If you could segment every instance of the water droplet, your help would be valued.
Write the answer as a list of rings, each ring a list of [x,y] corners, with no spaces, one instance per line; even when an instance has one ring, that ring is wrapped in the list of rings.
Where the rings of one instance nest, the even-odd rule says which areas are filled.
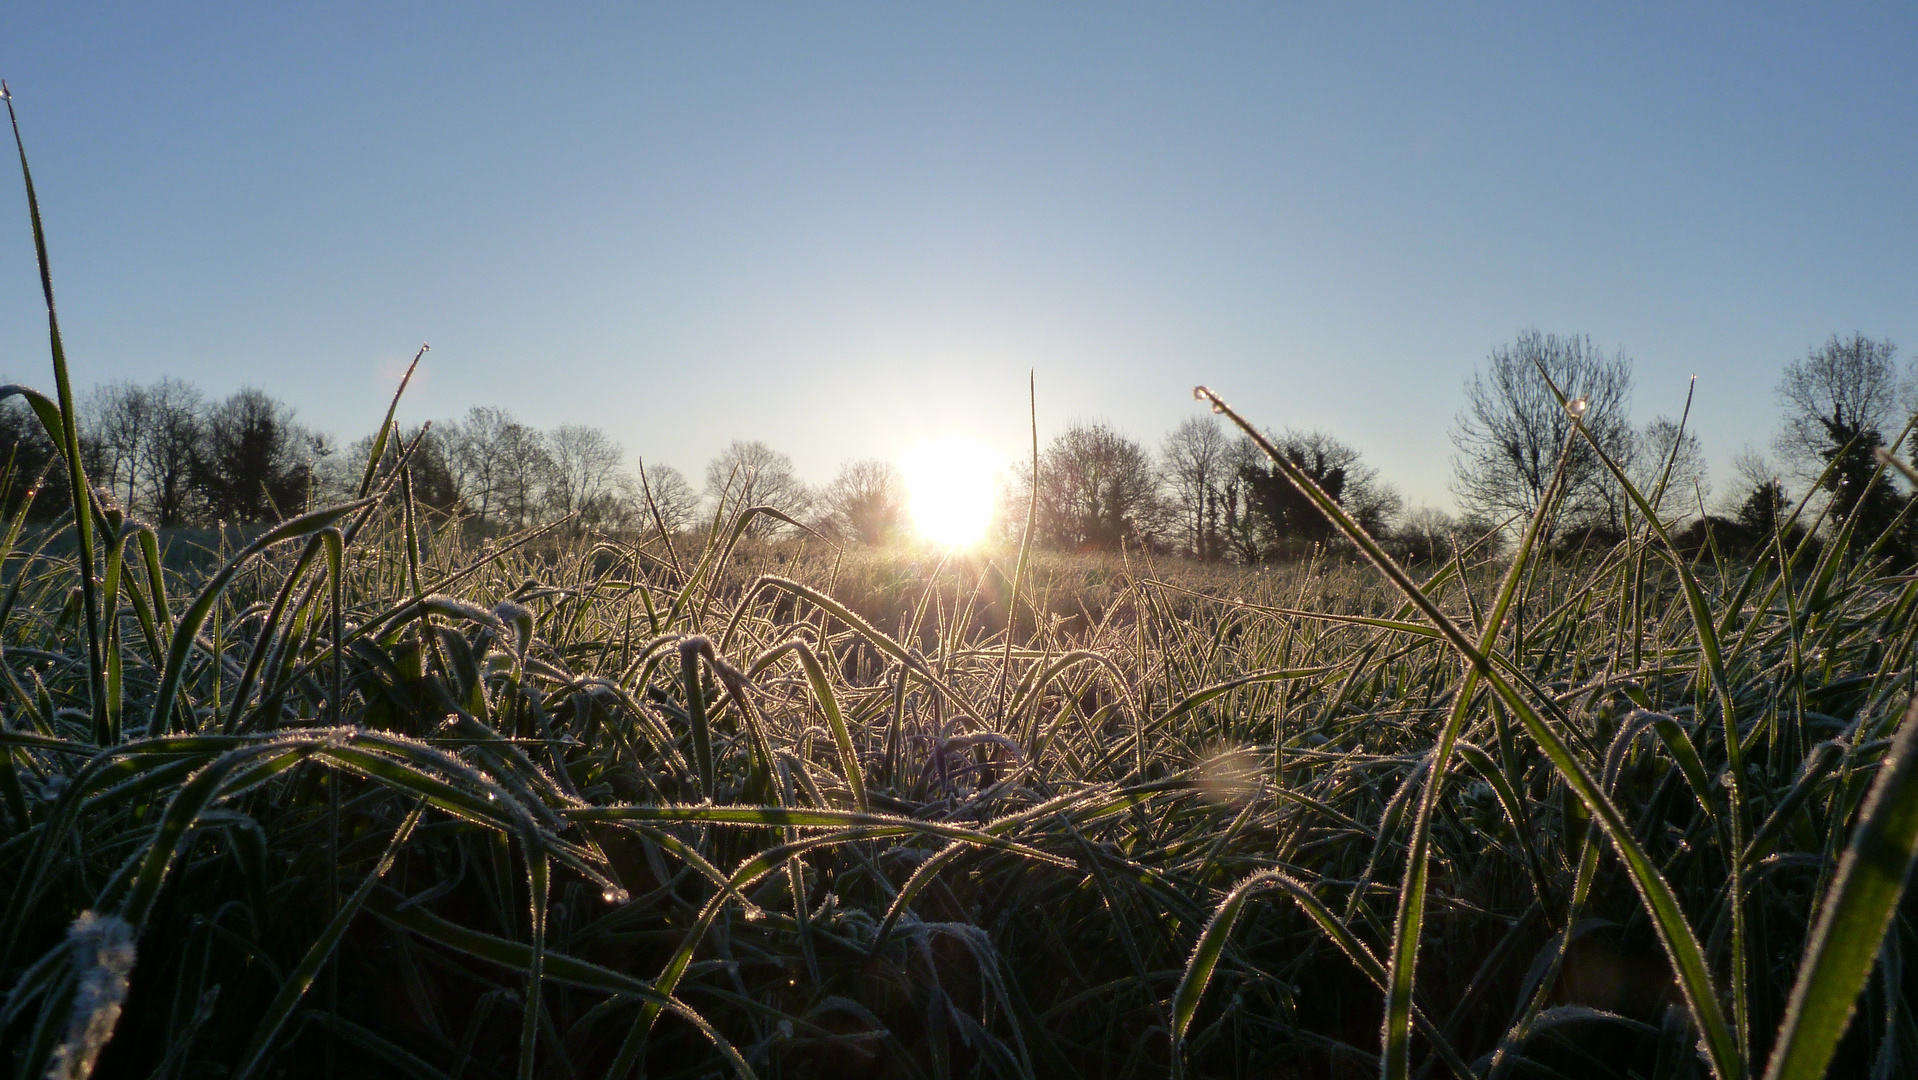
[[[616,887],[609,887],[602,892],[602,899],[609,904],[624,904],[630,900],[630,894],[622,888]]]
[[[1589,401],[1587,397],[1581,396],[1570,401],[1566,405],[1567,412],[1575,418],[1583,418],[1589,407]]]
[[[1225,413],[1225,408],[1223,404],[1219,402],[1214,402],[1212,406],[1212,412],[1219,414]]]

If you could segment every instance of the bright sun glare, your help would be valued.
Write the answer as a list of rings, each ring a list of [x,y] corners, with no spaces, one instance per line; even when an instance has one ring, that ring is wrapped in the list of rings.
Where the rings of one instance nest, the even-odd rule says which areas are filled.
[[[949,547],[969,546],[981,541],[990,522],[994,505],[994,482],[1001,464],[990,451],[978,443],[956,435],[923,444],[904,456],[900,464],[907,484],[911,514],[918,531],[932,542]]]

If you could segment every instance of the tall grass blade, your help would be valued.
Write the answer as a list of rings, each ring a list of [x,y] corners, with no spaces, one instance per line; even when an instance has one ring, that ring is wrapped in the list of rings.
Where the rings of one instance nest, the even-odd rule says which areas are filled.
[[[1701,947],[1669,884],[1644,852],[1623,817],[1561,739],[1498,672],[1490,660],[1355,521],[1259,432],[1208,389],[1200,386],[1194,393],[1237,424],[1309,500],[1392,581],[1506,702],[1582,802],[1591,810],[1624,862],[1672,963],[1687,1004],[1704,1037],[1714,1072],[1722,1080],[1735,1080],[1745,1073],[1741,1045],[1725,1025]],[[1388,1034],[1381,1067],[1391,1071],[1396,1060],[1409,1071],[1409,1047],[1397,1017],[1388,1010]],[[1498,622],[1488,624],[1487,633],[1497,632]],[[1409,982],[1403,992],[1409,1002]]]
[[[23,177],[43,293],[46,305],[51,352],[61,422],[55,443],[65,458],[76,525],[86,632],[88,636],[88,666],[96,744],[106,742],[106,694],[100,605],[95,579],[94,536],[91,491],[82,464],[77,412],[56,309],[43,224],[12,97],[4,82],[0,82],[0,98],[6,101]],[[42,412],[43,425],[49,418]]]
[[[1918,853],[1918,699],[1907,708],[1865,800],[1837,872],[1823,900],[1796,979],[1765,1076],[1767,1080],[1816,1080],[1825,1074],[1885,939]]]
[[[817,655],[808,643],[795,639],[769,651],[753,666],[755,672],[789,652],[797,655],[807,678],[815,700],[824,712],[839,758],[843,775],[853,798],[854,808],[863,814],[869,810],[862,767],[837,698]]]
[[[1175,1062],[1183,1058],[1185,1035],[1244,905],[1254,891],[1271,885],[1278,871],[1267,871],[1248,877],[1233,888],[1216,908],[1199,936],[1172,998],[1171,1011],[1171,1040]]]
[[[525,855],[527,864],[531,941],[530,957],[526,972],[527,986],[520,1043],[519,1080],[533,1080],[535,1073],[537,1042],[543,1006],[542,993],[545,967],[550,864],[546,852],[530,846]]]
[[[1036,514],[1039,495],[1039,473],[1040,463],[1038,431],[1036,421],[1036,372],[1029,371],[1029,414],[1031,434],[1031,489],[1028,500],[1028,511],[1007,601],[1004,648],[995,694],[1002,721],[1004,717],[1004,691],[1010,672],[1018,603],[1036,528]]]
[[[385,876],[423,814],[424,803],[417,803],[395,831],[384,852],[373,869],[344,901],[330,923],[284,980],[257,1027],[252,1041],[242,1053],[232,1074],[235,1080],[246,1080],[261,1066],[273,1043],[337,946],[373,889]]]
[[[165,670],[153,705],[148,731],[162,733],[169,731],[169,720],[199,628],[209,616],[222,591],[237,572],[255,556],[275,544],[322,530],[341,518],[370,504],[372,500],[362,500],[316,511],[285,522],[263,533],[226,564],[203,588],[175,628]]]
[[[1746,781],[1743,749],[1732,685],[1725,665],[1715,623],[1705,594],[1654,508],[1586,427],[1582,414],[1573,413],[1573,431],[1584,436],[1586,442],[1644,518],[1649,529],[1656,534],[1681,584],[1709,680],[1719,702],[1728,767],[1725,781],[1730,852],[1728,896],[1732,922],[1730,987],[1732,992],[1733,1019],[1741,1061],[1750,1051],[1748,984],[1748,942],[1742,860],[1736,853],[1743,851],[1749,831],[1743,788]],[[1562,405],[1568,405],[1566,396],[1540,365],[1540,376]],[[1848,547],[1849,537],[1841,534],[1836,548]]]
[[[710,642],[701,636],[682,640],[678,648],[681,662],[682,686],[700,791],[706,802],[712,802],[716,792],[716,776],[715,763],[699,663],[702,647],[710,652]]]
[[[367,463],[364,469],[357,497],[363,499],[370,494],[394,427],[394,418],[399,403],[418,365],[430,346],[422,344],[403,375],[381,424],[373,439]]]

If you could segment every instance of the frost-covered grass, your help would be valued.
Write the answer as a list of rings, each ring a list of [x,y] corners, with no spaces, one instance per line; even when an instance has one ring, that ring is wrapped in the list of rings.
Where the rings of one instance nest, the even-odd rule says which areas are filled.
[[[1511,555],[1403,571],[1351,529],[1348,554],[1260,573],[1159,565],[1149,559],[827,553],[741,541],[750,510],[677,545],[549,532],[470,548],[415,521],[401,446],[397,468],[368,468],[359,500],[284,523],[189,582],[165,568],[153,532],[83,499],[60,547],[10,521],[0,543],[0,747],[0,1037],[15,1075],[169,1076],[1164,1076],[1576,1076],[1907,1075],[1918,1059],[1901,891],[1918,826],[1910,700],[1918,582],[1884,572],[1843,529],[1818,548],[1777,546],[1754,566],[1678,558],[1650,514],[1616,550],[1568,562],[1549,556],[1523,521]],[[54,396],[29,395],[56,445],[71,446],[72,402],[55,326]]]

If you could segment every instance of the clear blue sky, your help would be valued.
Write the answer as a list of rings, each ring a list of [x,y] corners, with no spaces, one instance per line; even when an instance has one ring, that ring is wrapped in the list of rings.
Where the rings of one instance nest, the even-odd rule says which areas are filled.
[[[398,369],[421,340],[435,346],[405,413],[415,421],[498,404],[543,427],[571,420],[605,427],[634,455],[698,473],[731,438],[764,438],[822,482],[848,457],[896,454],[928,434],[967,430],[1014,455],[1024,441],[1026,371],[1036,368],[1042,436],[1076,419],[1104,419],[1150,443],[1195,408],[1188,388],[1205,381],[1265,425],[1322,426],[1355,445],[1415,502],[1450,503],[1447,431],[1472,368],[1522,326],[1587,334],[1637,360],[1637,418],[1678,410],[1690,374],[1701,376],[1695,417],[1722,492],[1733,451],[1770,440],[1779,367],[1834,332],[1864,331],[1918,350],[1918,10],[1906,5],[1203,6],[575,4],[57,4],[0,9],[0,72],[13,86],[47,219],[58,297],[77,383],[179,375],[218,395],[251,383],[296,405],[303,420],[348,441],[375,425]],[[0,374],[51,383],[29,235],[17,175],[0,167]]]

